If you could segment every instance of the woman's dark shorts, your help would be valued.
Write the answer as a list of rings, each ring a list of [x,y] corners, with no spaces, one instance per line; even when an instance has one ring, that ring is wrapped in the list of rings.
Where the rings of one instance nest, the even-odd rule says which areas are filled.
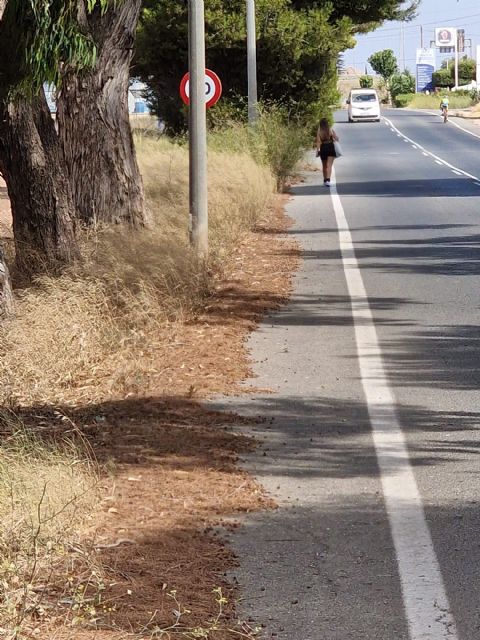
[[[331,157],[335,158],[336,156],[334,144],[333,142],[329,142],[325,143],[322,143],[320,149],[320,156],[321,160],[326,160],[330,157]]]

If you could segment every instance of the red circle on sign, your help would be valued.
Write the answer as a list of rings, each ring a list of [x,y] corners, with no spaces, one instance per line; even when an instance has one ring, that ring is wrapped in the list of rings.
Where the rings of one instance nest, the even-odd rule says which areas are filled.
[[[205,71],[205,89],[206,107],[209,108],[216,104],[222,95],[222,84],[220,79],[217,74],[207,68]],[[180,94],[184,103],[190,105],[189,88],[190,73],[186,73],[181,82],[180,87]]]

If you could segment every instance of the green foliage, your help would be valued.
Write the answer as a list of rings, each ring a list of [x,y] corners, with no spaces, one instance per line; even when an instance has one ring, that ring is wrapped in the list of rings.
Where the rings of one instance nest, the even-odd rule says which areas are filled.
[[[409,19],[414,16],[419,3],[415,0],[406,3],[399,0],[304,0],[256,0],[259,99],[268,103],[280,104],[296,117],[305,120],[316,120],[322,115],[327,116],[338,102],[337,83],[337,69],[340,53],[355,45],[354,33],[371,30],[386,20]],[[164,121],[170,131],[178,132],[186,128],[186,111],[183,107],[178,94],[179,83],[188,66],[188,36],[187,3],[176,0],[145,0],[140,23],[134,67],[134,74],[139,76],[150,86],[153,111]],[[247,94],[246,56],[246,0],[205,0],[207,65],[218,73],[224,85],[222,104],[231,103],[241,111],[244,107],[243,96]],[[209,115],[210,120],[216,120],[215,115]]]
[[[393,103],[395,107],[399,108],[403,108],[409,106],[412,101],[414,97],[414,93],[407,93],[405,94],[398,94],[393,97]]]
[[[441,69],[434,73],[434,86],[443,87],[453,87],[455,84],[455,58],[451,58],[442,61]],[[472,80],[476,80],[476,61],[465,56],[459,60],[459,85],[471,84]]]
[[[263,154],[264,159],[270,167],[277,180],[277,187],[280,191],[284,186],[287,180],[293,173],[298,163],[301,159],[307,146],[309,137],[306,128],[293,123],[286,113],[276,107],[263,113],[257,126],[256,134],[259,146]]]
[[[376,73],[378,73],[388,84],[392,77],[398,70],[397,60],[392,49],[386,49],[372,54],[368,60],[369,63]]]
[[[416,84],[415,79],[411,73],[407,69],[405,72],[399,73],[393,75],[390,80],[390,92],[394,100],[397,95],[404,94],[411,94],[415,93]]]
[[[0,53],[2,76],[1,88],[3,93],[14,91],[30,94],[36,94],[45,80],[60,85],[60,67],[67,65],[79,70],[92,66],[96,59],[96,49],[91,39],[83,33],[77,20],[78,4],[77,0],[9,0],[3,18],[0,31]],[[112,0],[86,0],[86,10],[104,12]]]
[[[432,78],[433,83],[434,87],[443,88],[449,88],[454,86],[454,81],[451,74],[449,69],[443,68],[434,72]]]
[[[359,81],[360,85],[361,88],[365,89],[372,88],[374,83],[373,79],[374,78],[368,75],[364,75],[362,76],[361,76]]]
[[[242,153],[247,152],[251,154],[258,163],[269,167],[277,182],[277,188],[281,191],[290,176],[292,176],[298,163],[301,159],[307,146],[309,146],[310,132],[307,127],[302,125],[291,118],[286,110],[276,105],[260,106],[259,120],[255,128],[248,127],[245,122],[225,122],[223,126],[217,128],[209,133],[209,148],[222,152]]]
[[[310,7],[294,8],[289,0],[256,0],[259,99],[269,103],[273,102],[283,105],[289,112],[305,117],[318,112],[337,102],[336,87],[336,65],[339,53],[354,44],[351,21],[346,17],[332,21],[332,6],[327,3],[309,3]],[[156,113],[165,121],[170,129],[177,131],[185,127],[185,114],[178,93],[179,82],[188,65],[187,36],[187,5],[173,0],[147,0],[141,18],[134,72],[142,77],[151,87],[152,104]],[[246,55],[246,4],[244,0],[206,0],[206,39],[207,65],[219,74],[225,87],[223,101],[237,102],[239,97],[247,94]]]

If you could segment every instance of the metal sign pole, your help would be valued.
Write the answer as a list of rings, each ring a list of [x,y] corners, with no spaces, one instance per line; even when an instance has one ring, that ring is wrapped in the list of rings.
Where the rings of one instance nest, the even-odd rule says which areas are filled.
[[[258,112],[257,75],[256,42],[256,25],[255,0],[247,0],[247,57],[248,79],[248,121],[251,126],[255,125],[258,119]]]
[[[476,74],[477,80],[476,79],[477,84],[477,87],[480,86],[480,45],[477,45],[476,52],[476,62],[477,76]]]
[[[189,185],[190,241],[194,247],[198,256],[203,259],[208,256],[208,202],[207,179],[207,140],[205,86],[205,39],[204,0],[189,0],[189,68],[190,76],[189,141],[190,181]]]
[[[459,84],[459,38],[458,31],[456,31],[455,40],[455,87],[458,88]]]

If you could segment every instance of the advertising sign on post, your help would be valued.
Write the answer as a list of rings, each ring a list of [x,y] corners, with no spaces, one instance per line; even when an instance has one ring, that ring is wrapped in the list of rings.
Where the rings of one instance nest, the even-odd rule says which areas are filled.
[[[457,29],[452,27],[445,27],[443,28],[436,28],[435,33],[436,47],[440,48],[445,47],[454,49],[456,46],[457,33]]]
[[[435,50],[429,48],[427,49],[417,49],[416,60],[416,91],[421,92],[432,89],[432,80],[435,69]]]

